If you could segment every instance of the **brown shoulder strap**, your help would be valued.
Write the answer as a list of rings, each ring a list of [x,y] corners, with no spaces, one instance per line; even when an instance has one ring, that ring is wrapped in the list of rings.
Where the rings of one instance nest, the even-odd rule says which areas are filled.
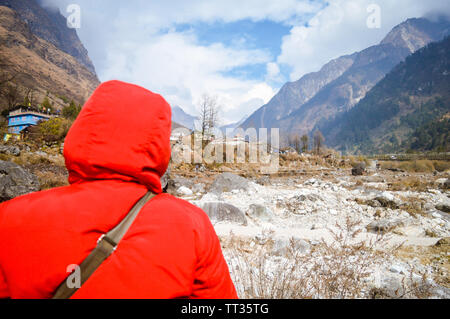
[[[120,241],[126,233],[142,208],[148,201],[152,199],[155,195],[149,192],[139,200],[126,216],[119,224],[106,234],[102,235],[99,239],[96,247],[80,265],[80,273],[81,277],[80,281],[82,286],[85,282],[106,259],[113,253]],[[67,278],[57,289],[53,299],[69,299],[80,287],[70,288],[67,284]]]

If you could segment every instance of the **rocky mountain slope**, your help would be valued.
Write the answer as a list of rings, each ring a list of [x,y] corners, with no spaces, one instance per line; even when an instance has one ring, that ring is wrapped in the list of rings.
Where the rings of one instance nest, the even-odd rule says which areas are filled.
[[[306,102],[321,90],[326,85],[340,76],[353,64],[355,56],[350,55],[341,57],[330,62],[323,66],[321,70],[317,72],[307,74],[297,81],[286,83],[274,97],[265,105],[256,111],[244,122],[243,127],[246,128],[253,127],[257,128],[266,127],[277,127],[279,119],[288,116],[293,112],[297,110]]]
[[[72,56],[90,71],[95,74],[95,69],[88,55],[88,52],[79,39],[75,30],[67,27],[66,18],[60,14],[59,10],[55,8],[41,7],[36,0],[0,0],[0,6],[6,6],[14,10],[19,16],[22,21],[26,22],[33,34],[50,43],[64,52]]]
[[[433,22],[422,18],[420,19],[410,19],[394,28],[381,43],[351,55],[341,57],[325,65],[319,72],[306,75],[296,82],[286,84],[280,91],[269,103],[258,110],[244,123],[243,127],[279,127],[286,133],[308,134],[319,123],[335,116],[350,109],[362,99],[370,89],[384,77],[392,68],[417,49],[431,42],[440,40],[450,32],[450,23],[446,21]]]
[[[29,88],[35,90],[35,99],[40,102],[44,96],[50,94],[50,99],[57,105],[63,105],[65,101],[73,99],[77,103],[83,103],[98,85],[99,81],[85,50],[78,38],[74,30],[68,29],[66,25],[62,25],[62,15],[43,9],[37,5],[35,1],[0,1],[0,50],[1,72],[15,76],[14,83],[23,88]],[[10,7],[18,7],[19,11],[15,11]],[[20,6],[27,7],[26,11]],[[11,5],[7,6],[1,4]]]
[[[430,44],[407,58],[395,68],[367,94],[365,98],[352,109],[333,120],[322,124],[320,128],[326,137],[328,145],[339,149],[353,152],[360,151],[364,153],[371,152],[392,152],[405,151],[410,149],[424,151],[434,150],[449,151],[450,129],[450,36],[440,42]]]
[[[185,112],[181,107],[177,106],[173,106],[171,107],[172,111],[172,122],[176,122],[184,127],[191,129],[193,129],[196,121],[198,120],[198,117],[193,116]]]

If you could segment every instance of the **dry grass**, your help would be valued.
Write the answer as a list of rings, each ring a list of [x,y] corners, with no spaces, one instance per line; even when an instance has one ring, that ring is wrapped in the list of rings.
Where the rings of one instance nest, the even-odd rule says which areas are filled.
[[[41,186],[41,190],[45,190],[50,189],[57,187],[65,186],[69,185],[68,182],[67,176],[48,171],[40,172],[42,171],[38,171],[34,173],[38,178],[39,182]]]
[[[442,245],[440,246],[427,246],[419,247],[405,246],[395,252],[396,257],[406,260],[416,257],[419,259],[420,263],[424,265],[431,266],[434,268],[432,279],[437,283],[447,288],[450,288],[450,249],[449,245]]]
[[[424,199],[416,197],[402,197],[403,204],[399,207],[401,209],[407,212],[413,217],[417,218],[419,215],[422,216],[426,216],[425,209],[424,211],[424,206],[426,202]]]
[[[28,153],[22,152],[19,157],[12,158],[12,161],[17,164],[23,166],[27,165],[46,164],[51,164],[52,162],[46,157],[32,153]]]
[[[361,155],[359,156],[350,156],[346,157],[351,167],[355,167],[358,164],[362,162],[364,162],[368,167],[371,163],[371,159],[370,161],[367,157]]]
[[[410,176],[405,178],[399,179],[388,184],[388,189],[392,191],[408,191],[406,190],[421,192],[426,192],[431,188],[433,188],[433,183],[422,178],[413,176]]]
[[[450,169],[450,161],[442,161],[420,160],[416,160],[414,161],[400,161],[402,162],[394,161],[384,161],[380,163],[382,169],[396,169],[408,172],[424,173],[428,173],[436,171],[442,172]]]
[[[251,246],[247,243],[232,236],[224,243],[224,252],[229,262],[232,276],[237,288],[240,298],[252,299],[257,298],[295,299],[302,298],[368,298],[370,288],[366,283],[372,273],[373,269],[385,261],[392,251],[381,253],[376,249],[385,243],[386,236],[380,235],[373,241],[359,241],[355,239],[361,231],[360,222],[347,218],[344,225],[336,225],[338,231],[329,230],[333,237],[333,243],[322,242],[312,247],[310,252],[302,253],[297,250],[293,238],[291,242],[285,257],[273,257],[270,234],[265,244]],[[398,246],[391,250],[397,250]]]

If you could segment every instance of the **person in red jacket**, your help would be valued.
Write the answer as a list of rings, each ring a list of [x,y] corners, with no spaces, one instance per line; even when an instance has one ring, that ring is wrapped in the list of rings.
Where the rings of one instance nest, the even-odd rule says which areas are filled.
[[[0,204],[0,298],[52,298],[57,288],[70,274],[68,270],[69,265],[79,265],[95,247],[100,236],[115,227],[127,214],[134,204],[150,190],[157,195],[145,205],[113,254],[109,256],[71,298],[141,298],[158,299],[181,298],[228,299],[237,297],[218,238],[208,217],[201,209],[185,201],[162,192],[160,179],[166,170],[170,159],[171,108],[162,97],[138,86],[118,81],[110,81],[100,85],[87,102],[66,137],[64,151],[65,162],[69,173],[69,186],[28,194]]]

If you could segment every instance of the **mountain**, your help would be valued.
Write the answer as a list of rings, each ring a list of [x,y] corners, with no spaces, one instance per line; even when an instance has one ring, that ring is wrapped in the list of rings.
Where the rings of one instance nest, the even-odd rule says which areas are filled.
[[[185,127],[190,129],[194,129],[195,123],[199,118],[191,115],[185,112],[181,107],[177,106],[173,106],[172,109],[172,122],[176,122]]]
[[[73,57],[90,71],[95,74],[95,69],[88,55],[88,51],[84,47],[79,39],[75,30],[67,27],[66,18],[61,15],[58,8],[43,7],[35,0],[0,0],[0,6],[5,6],[10,8],[16,12],[22,21],[26,22],[32,33],[38,37],[52,44],[59,49]]]
[[[450,152],[450,36],[439,42],[430,44],[411,55],[403,62],[399,64],[364,97],[354,108],[330,121],[323,123],[319,128],[325,136],[328,145],[343,151],[369,153],[385,153],[411,150],[424,151],[437,150]]]
[[[296,82],[286,84],[272,99],[269,103],[259,109],[242,125],[246,128],[251,127],[279,127],[282,133],[310,134],[316,125],[333,118],[339,114],[347,111],[360,101],[373,86],[377,83],[396,65],[417,49],[431,42],[440,40],[446,35],[450,33],[450,24],[447,20],[434,22],[422,18],[417,19],[409,19],[396,27],[378,44],[351,55],[343,56],[328,63],[320,71],[306,75]]]
[[[253,127],[257,129],[263,127],[278,127],[277,124],[280,119],[289,115],[300,108],[306,102],[319,92],[323,87],[343,74],[354,62],[354,55],[349,55],[335,59],[323,66],[321,70],[317,72],[307,74],[297,81],[286,83],[274,97],[265,105],[260,108],[251,115],[248,118],[243,124],[243,128]]]
[[[58,106],[64,105],[72,99],[76,102],[82,104],[90,95],[94,89],[98,86],[99,82],[93,66],[75,31],[66,26],[65,19],[59,12],[52,9],[43,8],[34,0],[16,0],[12,1],[0,0],[0,61],[2,74],[8,74],[14,77],[13,82],[22,88],[34,89],[34,97],[37,102],[41,102],[44,96],[49,96],[51,102]]]

